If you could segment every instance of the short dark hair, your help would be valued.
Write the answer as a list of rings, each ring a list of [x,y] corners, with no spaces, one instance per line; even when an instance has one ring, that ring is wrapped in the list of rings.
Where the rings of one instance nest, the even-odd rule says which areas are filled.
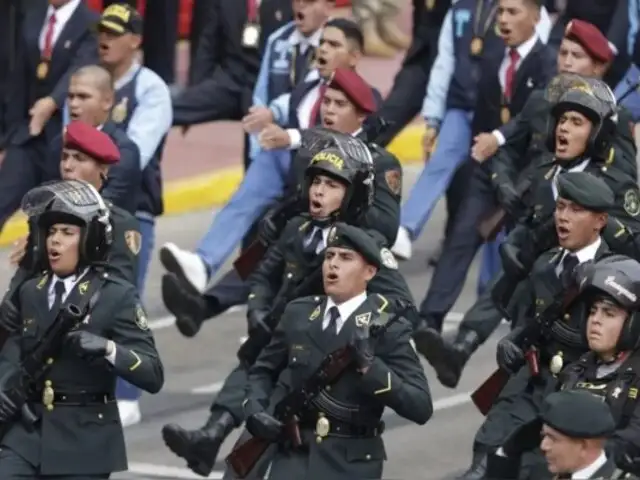
[[[346,39],[355,43],[360,51],[364,51],[364,37],[361,28],[354,21],[344,18],[337,18],[329,20],[325,23],[325,27],[333,27],[339,29],[344,34]]]
[[[527,3],[534,7],[538,9],[541,9],[543,5],[543,0],[524,0],[524,3]]]

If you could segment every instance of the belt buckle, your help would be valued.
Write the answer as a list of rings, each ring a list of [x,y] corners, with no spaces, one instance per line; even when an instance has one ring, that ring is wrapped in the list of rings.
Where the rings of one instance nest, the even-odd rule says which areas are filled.
[[[316,439],[317,443],[321,443],[324,438],[328,436],[330,429],[331,425],[329,419],[321,413],[316,423],[315,432],[317,436]]]
[[[55,391],[52,387],[52,383],[49,381],[45,381],[45,387],[42,394],[42,402],[46,409],[49,411],[53,410],[54,406]]]

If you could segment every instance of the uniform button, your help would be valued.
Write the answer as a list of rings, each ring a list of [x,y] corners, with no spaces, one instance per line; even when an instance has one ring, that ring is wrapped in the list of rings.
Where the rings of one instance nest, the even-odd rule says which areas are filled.
[[[45,382],[45,386],[47,387],[51,387],[52,386],[52,382],[50,380],[46,380]]]
[[[290,279],[294,276],[293,275],[292,273],[288,273],[287,276],[288,279]]]
[[[565,320],[569,320],[571,319],[571,315],[569,314],[565,314],[564,317]]]
[[[327,386],[326,386],[325,390],[328,392],[332,391],[331,390],[331,386],[329,385]]]
[[[369,454],[368,453],[365,457],[366,460],[371,460],[371,455]]]
[[[52,358],[48,358],[46,361],[47,364],[50,365],[54,362],[54,359]]]
[[[293,363],[295,363],[297,359],[295,358],[297,357],[293,357],[292,360]]]
[[[103,419],[103,414],[101,413],[99,413],[98,416],[99,419]]]
[[[318,444],[322,443],[322,437],[318,436],[316,438],[316,443]]]
[[[607,170],[607,167],[605,166],[604,166],[600,169],[604,172],[608,171]]]

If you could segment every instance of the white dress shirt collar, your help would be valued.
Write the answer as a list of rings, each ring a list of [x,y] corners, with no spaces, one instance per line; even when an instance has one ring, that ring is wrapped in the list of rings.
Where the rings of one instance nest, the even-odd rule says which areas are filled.
[[[63,296],[63,302],[74,287],[87,272],[89,268],[86,268],[80,273],[63,278],[58,277],[56,274],[52,274],[52,275],[48,290],[50,307],[52,306],[55,298],[55,286],[58,281],[62,281],[64,285],[65,289]]]
[[[590,465],[572,474],[571,479],[580,480],[584,480],[592,478],[595,473],[607,462],[607,458],[603,450],[599,457]]]
[[[537,33],[534,33],[534,35],[526,41],[521,44],[515,48],[519,56],[519,60],[518,64],[524,60],[530,53],[533,49],[539,37]],[[505,53],[506,51],[505,55],[508,59],[511,48],[506,48]]]
[[[45,21],[45,24],[47,24],[51,15],[55,13],[56,19],[56,26],[60,25],[61,26],[65,25],[69,20],[82,0],[71,0],[69,2],[57,9],[56,9],[51,5],[49,5]]]
[[[561,264],[565,256],[571,253],[575,254],[580,264],[584,263],[591,260],[594,260],[596,254],[602,243],[601,237],[600,236],[591,244],[575,252],[569,252],[568,250],[564,250],[560,264]]]
[[[300,45],[301,54],[304,54],[309,46],[314,48],[318,48],[322,34],[322,28],[318,29],[312,34],[308,36],[304,36],[296,27],[292,33],[289,38],[289,43],[294,46]]]
[[[338,305],[329,297],[327,297],[327,302],[325,312],[323,319],[323,331],[329,325],[330,317],[329,310],[335,305],[338,309],[340,316],[337,320],[336,325],[337,330],[336,333],[339,333],[347,319],[367,300],[367,294],[366,291]]]

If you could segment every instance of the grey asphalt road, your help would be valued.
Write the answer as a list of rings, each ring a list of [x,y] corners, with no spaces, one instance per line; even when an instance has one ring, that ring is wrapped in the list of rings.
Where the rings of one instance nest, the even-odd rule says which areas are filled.
[[[142,399],[143,422],[126,430],[130,471],[112,477],[119,480],[181,479],[200,478],[186,469],[183,461],[166,449],[159,433],[165,423],[177,423],[187,427],[198,427],[205,420],[211,399],[234,364],[235,353],[246,326],[242,310],[225,314],[205,324],[198,336],[187,340],[177,332],[162,303],[160,295],[160,279],[162,268],[155,257],[150,269],[145,302],[158,347],[164,361],[166,381],[164,390],[156,396],[145,395]],[[422,427],[409,424],[391,412],[386,413],[387,430],[384,435],[388,459],[385,469],[385,479],[438,479],[449,478],[466,467],[469,461],[473,435],[483,419],[470,402],[469,395],[495,368],[494,351],[499,332],[474,356],[457,390],[446,389],[439,384],[432,369],[426,366],[434,400],[436,412],[428,424]],[[411,262],[401,263],[400,269],[407,279],[417,301],[423,299],[431,274],[426,259],[437,247],[444,228],[445,212],[443,203],[437,209],[425,232],[414,246],[414,256]],[[210,222],[212,212],[198,212],[181,216],[161,218],[156,229],[157,247],[169,240],[185,248],[194,247]],[[446,323],[446,330],[454,330],[462,315],[474,302],[478,271],[477,260],[473,266],[460,299]],[[406,173],[405,192],[409,189],[419,171],[411,167]],[[236,439],[234,434],[223,447],[220,458],[224,458]],[[0,262],[4,271],[8,271],[7,252],[1,251]],[[222,465],[220,461],[210,478],[222,478]]]

